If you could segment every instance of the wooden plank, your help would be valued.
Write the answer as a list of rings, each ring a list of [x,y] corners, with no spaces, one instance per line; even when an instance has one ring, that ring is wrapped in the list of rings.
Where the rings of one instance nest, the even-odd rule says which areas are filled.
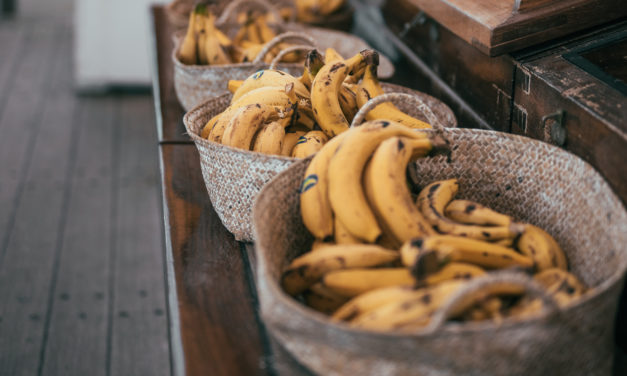
[[[161,149],[165,223],[167,235],[166,250],[170,262],[169,289],[176,289],[174,294],[171,290],[169,305],[171,316],[179,320],[171,328],[173,341],[174,369],[179,370],[184,367],[186,376],[203,375],[268,374],[265,364],[265,352],[262,334],[256,320],[252,294],[246,275],[247,271],[238,244],[221,223],[208,198],[200,170],[198,153],[194,145],[161,145]]]
[[[114,100],[110,98],[86,98],[78,101],[79,113],[77,120],[76,153],[72,156],[76,163],[70,180],[71,186],[67,217],[58,264],[57,279],[51,292],[51,316],[42,371],[42,375],[106,375],[108,308],[110,297],[108,289],[110,274],[110,256],[112,244],[111,217],[113,154],[113,134],[116,117]]]
[[[0,88],[7,88],[0,91],[0,115],[2,114],[11,91],[6,89],[12,87],[12,83],[15,78],[15,73],[17,66],[21,60],[23,55],[26,51],[23,45],[29,31],[23,24],[13,20],[8,20],[0,24],[0,51]]]
[[[250,290],[254,291],[255,310],[261,327],[262,333],[269,345],[269,350],[266,356],[272,368],[277,375],[304,376],[314,375],[310,370],[296,360],[268,331],[261,319],[259,311],[259,305],[256,291],[256,287]],[[246,253],[246,258],[250,268],[251,282],[256,285],[257,280],[256,276],[257,258],[253,243],[241,243]]]
[[[110,375],[170,375],[170,369],[163,264],[163,242],[160,233],[162,222],[160,217],[157,142],[151,98],[146,96],[125,96],[120,101],[120,116],[118,120],[117,149],[116,199],[114,203],[115,243],[112,271],[113,275],[111,345]]]
[[[515,1],[489,0],[468,1],[464,0],[408,0],[451,31],[486,54],[494,56],[524,48],[614,20],[627,15],[627,8],[623,6],[623,0],[560,0],[524,8],[519,12],[512,12],[515,8]]]
[[[182,119],[185,112],[177,99],[174,87],[173,74],[173,64],[171,60],[171,55],[173,47],[172,35],[175,29],[168,20],[163,6],[155,5],[151,8],[152,12],[151,20],[154,32],[151,45],[153,58],[153,90],[155,97],[155,109],[158,114],[157,119],[158,139],[162,142],[185,142],[192,143],[190,137],[186,135],[186,131]]]
[[[0,162],[0,175],[2,179],[0,186],[0,263],[2,263],[3,253],[6,248],[9,235],[19,198],[22,193],[19,187],[23,184],[25,169],[30,160],[29,151],[32,150],[34,139],[41,123],[42,110],[47,94],[45,89],[51,74],[52,68],[48,62],[54,60],[56,44],[59,40],[59,34],[54,26],[34,25],[30,30],[22,47],[23,52],[17,52],[22,56],[16,70],[10,73],[14,76],[11,82],[11,86],[3,87],[3,92],[8,93],[0,118]]]
[[[42,355],[42,344],[45,340],[45,327],[48,319],[50,286],[60,248],[60,232],[63,228],[64,210],[67,199],[66,177],[71,166],[70,157],[76,140],[72,136],[75,127],[72,108],[67,107],[70,95],[67,64],[62,55],[69,53],[70,45],[62,42],[70,39],[70,30],[66,28],[34,25],[29,47],[20,66],[8,104],[2,118],[3,137],[0,137],[0,152],[3,162],[0,166],[3,189],[0,198],[1,214],[11,213],[10,225],[3,221],[2,233],[7,234],[0,253],[0,326],[0,370],[6,375],[32,375],[37,373]],[[19,171],[22,175],[15,181],[12,170]],[[52,90],[63,88],[55,94],[51,95]]]

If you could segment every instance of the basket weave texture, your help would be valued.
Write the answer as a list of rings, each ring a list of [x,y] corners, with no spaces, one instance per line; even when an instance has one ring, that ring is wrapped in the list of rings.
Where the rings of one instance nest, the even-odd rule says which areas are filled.
[[[279,284],[281,274],[292,259],[308,250],[313,239],[301,222],[298,189],[311,158],[299,161],[273,179],[260,193],[254,209],[257,264],[257,281],[262,317],[270,332],[302,363],[318,374],[401,375],[610,375],[612,370],[614,320],[627,265],[627,213],[619,200],[599,174],[584,161],[554,146],[523,137],[490,131],[452,128],[441,133],[452,143],[453,151],[449,162],[444,156],[422,159],[415,166],[422,186],[437,180],[458,177],[460,184],[459,197],[473,200],[543,228],[556,238],[567,254],[572,272],[593,289],[575,304],[565,309],[545,313],[533,319],[497,325],[489,322],[449,323],[435,330],[403,334],[367,332],[332,323],[323,315],[306,307],[283,292]]]
[[[200,137],[200,132],[209,119],[223,111],[230,103],[231,94],[226,94],[207,101],[188,112],[184,117],[184,122],[188,134],[192,137],[199,152],[202,174],[213,206],[225,227],[233,234],[238,241],[253,241],[252,220],[252,209],[254,201],[261,188],[277,174],[292,165],[297,159],[248,151],[214,143]],[[448,127],[457,126],[456,118],[450,108],[437,99],[426,94],[396,85],[384,83],[382,84],[384,91],[411,93],[418,96],[429,106],[441,123]],[[397,107],[403,111],[424,121],[424,116],[408,103],[398,103]]]
[[[174,82],[175,90],[178,100],[186,111],[211,98],[227,93],[227,84],[229,80],[244,80],[258,70],[269,68],[267,63],[255,63],[250,62],[211,66],[207,65],[188,65],[181,63],[177,56],[177,52],[184,36],[184,31],[180,31],[174,34],[174,47],[171,57],[174,68]],[[304,33],[312,37],[316,42],[318,49],[322,52],[329,47],[336,49],[342,56],[349,57],[365,49],[372,48],[360,38],[343,32],[319,28],[293,23],[280,24],[283,32],[291,31]],[[380,60],[378,74],[380,78],[390,78],[394,72],[393,64],[385,56],[380,54]],[[296,76],[300,76],[304,69],[302,63],[279,63],[278,68]]]

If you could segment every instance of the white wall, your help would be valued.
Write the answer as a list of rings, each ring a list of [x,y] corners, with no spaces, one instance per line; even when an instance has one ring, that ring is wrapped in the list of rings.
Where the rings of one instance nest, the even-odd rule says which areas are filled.
[[[74,26],[75,50],[75,82],[79,89],[89,90],[112,85],[150,85],[150,79],[150,19],[149,6],[153,3],[166,3],[168,0],[76,0],[75,5]]]

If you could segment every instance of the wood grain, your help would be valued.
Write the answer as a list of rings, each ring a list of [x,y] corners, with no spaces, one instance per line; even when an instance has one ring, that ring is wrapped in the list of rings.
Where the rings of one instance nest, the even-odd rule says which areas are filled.
[[[627,9],[621,0],[562,0],[549,3],[535,1],[520,12],[513,12],[515,1],[489,0],[468,1],[464,0],[408,0],[458,36],[484,53],[493,56],[518,50],[594,26],[600,25],[627,15]]]
[[[106,375],[107,363],[107,338],[109,291],[110,257],[112,242],[111,221],[113,153],[116,102],[112,99],[84,99],[75,105],[78,115],[74,120],[75,138],[69,138],[67,142],[72,141],[74,151],[72,157],[74,165],[70,174],[67,211],[57,269],[50,294],[51,315],[42,368],[42,375]],[[66,105],[60,108],[68,109],[74,107]]]
[[[162,237],[158,235],[161,230],[158,157],[157,136],[151,109],[153,103],[149,97],[128,95],[119,102],[118,132],[115,139],[116,147],[115,205],[113,218],[115,239],[112,269],[111,313],[110,344],[110,375],[145,375],[162,376],[170,374],[169,350],[165,296],[165,284],[162,252],[163,246]]]

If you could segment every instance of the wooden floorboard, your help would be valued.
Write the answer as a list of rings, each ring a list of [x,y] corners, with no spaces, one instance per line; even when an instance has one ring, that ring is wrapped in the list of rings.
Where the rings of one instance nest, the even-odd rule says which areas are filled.
[[[106,364],[108,312],[108,303],[111,298],[108,292],[110,273],[109,263],[111,250],[111,223],[113,152],[113,128],[115,121],[115,100],[111,98],[82,99],[77,104],[80,109],[76,122],[75,166],[72,171],[70,195],[67,217],[59,258],[57,276],[51,296],[51,316],[42,369],[42,375],[106,375]]]
[[[103,375],[170,375],[170,367],[164,285],[162,229],[157,158],[158,150],[151,96],[108,95],[97,97],[78,97],[73,93],[72,0],[21,0],[16,14],[11,20],[0,20],[0,181],[0,375]]]
[[[157,153],[158,149],[151,97],[136,97],[124,97],[120,102],[119,130],[117,140],[119,153],[116,183],[117,187],[116,218],[116,240],[114,269],[115,273],[113,297],[111,375],[166,375],[170,374],[164,275],[163,256],[163,241],[160,232],[162,227]]]
[[[2,135],[0,139],[1,167],[0,176],[15,177],[2,181],[7,182],[0,197],[1,213],[10,217],[3,219],[4,240],[0,255],[0,333],[0,370],[7,375],[32,375],[36,373],[40,362],[42,341],[48,304],[49,290],[59,237],[69,160],[72,109],[67,107],[59,110],[58,105],[63,106],[63,98],[59,96],[50,96],[49,89],[55,86],[54,79],[63,79],[63,61],[58,59],[63,38],[69,38],[67,31],[55,28],[43,27],[33,31],[37,38],[31,40],[40,51],[28,51],[19,67],[12,94],[2,117]]]

